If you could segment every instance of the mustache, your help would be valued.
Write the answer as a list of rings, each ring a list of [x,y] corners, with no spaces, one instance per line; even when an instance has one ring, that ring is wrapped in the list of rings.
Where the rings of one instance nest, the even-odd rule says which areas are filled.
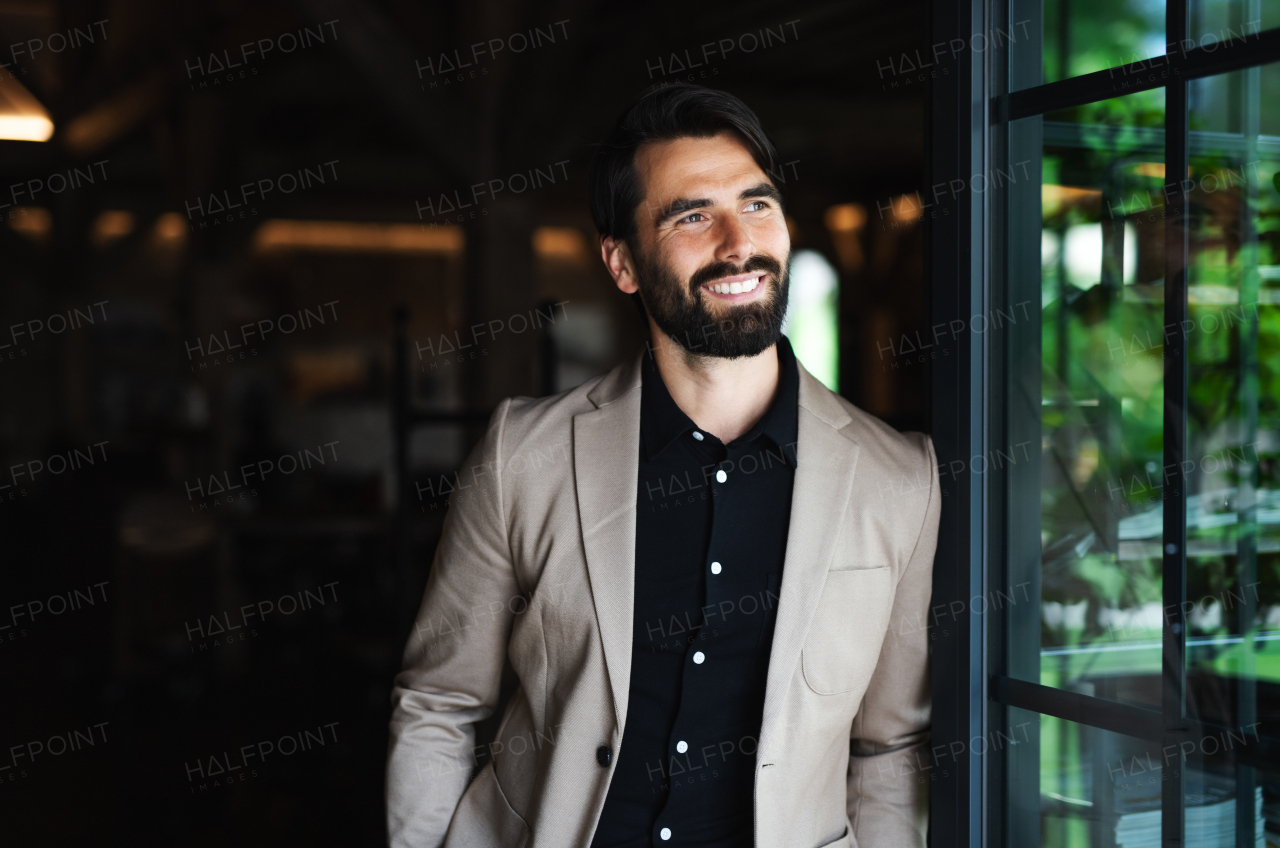
[[[720,278],[758,271],[764,271],[771,275],[776,282],[781,279],[782,265],[773,257],[766,254],[758,254],[749,258],[744,264],[740,266],[727,262],[715,262],[701,268],[691,276],[689,285],[692,294],[697,292],[702,285]]]

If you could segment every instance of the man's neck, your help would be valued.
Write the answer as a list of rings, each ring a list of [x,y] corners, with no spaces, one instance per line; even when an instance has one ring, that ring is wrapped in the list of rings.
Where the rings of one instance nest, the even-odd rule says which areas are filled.
[[[733,360],[690,353],[668,337],[650,320],[651,346],[658,370],[669,393],[677,405],[700,429],[713,435],[726,444],[748,432],[769,409],[780,382],[780,369],[775,343],[756,356]]]

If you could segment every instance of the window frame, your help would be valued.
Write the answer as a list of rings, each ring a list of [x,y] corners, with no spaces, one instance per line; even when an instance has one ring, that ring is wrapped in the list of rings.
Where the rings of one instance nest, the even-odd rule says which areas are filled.
[[[1165,256],[1164,465],[1167,470],[1162,568],[1165,611],[1161,710],[1144,708],[1041,685],[1012,675],[1003,615],[984,615],[989,604],[976,602],[1004,586],[1008,510],[1007,477],[974,472],[972,461],[1007,443],[1009,422],[1004,419],[1004,387],[1015,364],[1005,354],[1008,339],[999,332],[972,332],[972,316],[991,315],[1002,305],[1010,227],[1019,225],[999,192],[966,190],[956,199],[952,214],[927,218],[926,255],[932,327],[951,327],[962,321],[969,330],[946,337],[954,355],[935,357],[931,377],[931,429],[940,469],[965,468],[959,475],[946,475],[931,609],[933,720],[930,841],[933,846],[1024,845],[1029,834],[1007,833],[1006,799],[1020,784],[1006,775],[1007,763],[987,742],[1004,732],[1007,708],[1013,707],[1167,745],[1225,729],[1189,719],[1186,710],[1186,489],[1181,470],[1186,449],[1187,343],[1189,229],[1184,224],[1188,197],[1180,190],[1166,194]],[[932,75],[929,98],[926,186],[988,173],[1011,143],[1010,128],[1015,120],[1145,90],[1166,88],[1165,174],[1186,174],[1190,163],[1189,80],[1280,61],[1280,29],[1271,29],[1244,40],[1158,58],[1168,75],[1151,74],[1152,59],[1010,92],[1007,82],[1027,59],[1000,49],[958,51],[951,72]],[[1020,0],[932,0],[931,44],[950,44],[978,33],[1008,32],[1015,5],[1023,22],[1030,4],[1033,30],[1040,31],[1040,2],[1025,4]],[[1184,770],[1177,767],[1163,783],[1161,844],[1167,848],[1181,848],[1185,834]],[[1166,43],[1183,42],[1190,29],[1190,0],[1167,0]],[[1252,805],[1236,804],[1240,815],[1252,815]]]

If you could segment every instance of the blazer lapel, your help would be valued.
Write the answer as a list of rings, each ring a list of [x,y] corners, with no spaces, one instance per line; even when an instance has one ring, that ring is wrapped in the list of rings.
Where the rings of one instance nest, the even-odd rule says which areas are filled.
[[[800,366],[800,379],[797,460],[781,589],[768,671],[761,734],[761,754],[771,738],[770,726],[782,717],[787,689],[823,587],[834,549],[831,542],[840,525],[851,495],[860,446],[841,431],[852,419],[830,391]]]
[[[625,724],[629,689],[633,621],[636,518],[640,428],[640,355],[608,374],[587,396],[598,408],[574,416],[573,433],[574,470],[579,518],[591,589],[607,667],[619,733]]]

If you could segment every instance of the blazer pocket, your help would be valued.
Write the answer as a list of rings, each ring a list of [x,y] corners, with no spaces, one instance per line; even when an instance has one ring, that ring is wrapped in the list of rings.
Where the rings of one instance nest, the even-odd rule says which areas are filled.
[[[882,561],[871,563],[848,563],[836,566],[828,569],[828,573],[850,571],[862,571],[889,568],[889,566],[881,563]]]
[[[882,567],[829,571],[802,650],[801,665],[806,684],[815,692],[822,695],[844,694],[866,684],[875,668],[884,634],[888,624],[892,599],[891,570],[887,565]]]

